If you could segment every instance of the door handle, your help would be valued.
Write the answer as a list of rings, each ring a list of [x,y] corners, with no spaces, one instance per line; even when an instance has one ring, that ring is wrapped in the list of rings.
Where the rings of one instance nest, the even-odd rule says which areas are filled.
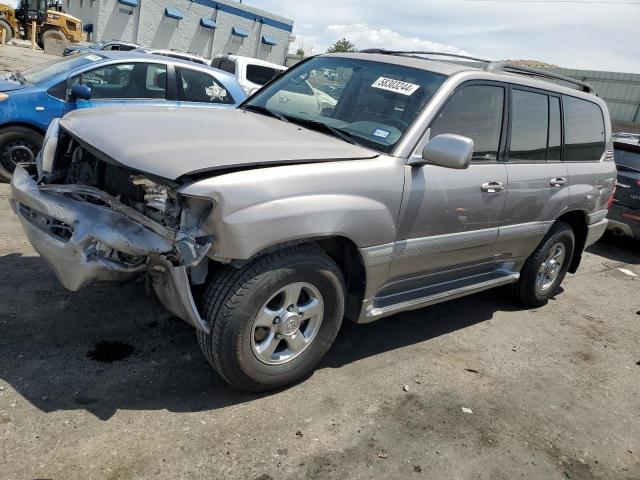
[[[483,184],[481,187],[482,192],[489,193],[498,193],[504,190],[504,186],[502,182],[492,181],[493,182],[488,182]]]
[[[567,182],[566,178],[561,177],[557,177],[552,179],[551,179],[550,183],[551,187],[561,187],[566,186]]]

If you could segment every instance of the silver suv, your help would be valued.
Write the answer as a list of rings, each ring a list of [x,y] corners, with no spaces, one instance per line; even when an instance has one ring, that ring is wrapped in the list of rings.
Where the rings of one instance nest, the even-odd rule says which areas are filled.
[[[435,61],[435,55],[380,51],[316,56],[295,66],[233,111],[144,107],[87,109],[71,113],[49,127],[35,179],[19,168],[12,180],[12,204],[34,248],[48,261],[65,287],[74,291],[99,281],[125,281],[144,276],[167,309],[195,327],[202,350],[214,369],[235,387],[258,392],[288,384],[307,375],[329,349],[344,319],[362,323],[507,284],[526,307],[540,306],[555,294],[566,273],[577,270],[583,250],[603,234],[616,178],[609,115],[604,102],[590,92],[588,84],[502,63],[483,63],[480,68]],[[321,102],[313,91],[331,92],[332,102]]]

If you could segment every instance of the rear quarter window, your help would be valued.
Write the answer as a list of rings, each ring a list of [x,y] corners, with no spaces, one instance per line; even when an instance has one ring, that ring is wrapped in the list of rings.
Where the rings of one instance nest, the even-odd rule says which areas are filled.
[[[564,161],[596,161],[600,159],[605,149],[605,129],[603,113],[599,106],[589,101],[563,95],[563,101],[565,132],[565,146]]]
[[[178,87],[178,97],[181,101],[205,103],[233,104],[235,101],[232,96],[220,82],[208,73],[181,67],[176,68]]]
[[[615,162],[618,167],[624,167],[640,172],[640,151],[632,151],[621,149],[618,145],[614,145]]]

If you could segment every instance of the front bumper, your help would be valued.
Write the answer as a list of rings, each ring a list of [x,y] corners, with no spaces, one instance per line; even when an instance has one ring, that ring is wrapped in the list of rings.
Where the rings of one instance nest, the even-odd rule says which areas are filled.
[[[185,266],[175,265],[167,260],[167,256],[174,256],[176,237],[175,233],[158,225],[156,231],[141,223],[142,219],[135,219],[123,212],[127,207],[119,205],[121,211],[74,198],[67,193],[74,187],[62,186],[40,186],[19,166],[14,173],[11,184],[12,197],[10,202],[33,246],[52,268],[62,284],[68,289],[74,291],[93,283],[105,281],[126,282],[148,272],[152,273],[153,287],[162,302],[168,310],[198,328],[208,331],[210,326],[200,317],[193,298]],[[138,212],[132,211],[131,216],[139,217]]]

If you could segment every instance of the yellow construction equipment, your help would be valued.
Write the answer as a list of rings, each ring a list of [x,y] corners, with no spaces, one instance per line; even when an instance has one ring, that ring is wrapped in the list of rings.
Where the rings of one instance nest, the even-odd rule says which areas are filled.
[[[63,12],[56,2],[51,3],[54,8],[50,9],[48,0],[21,0],[17,8],[0,3],[0,31],[5,30],[5,39],[8,44],[13,38],[24,39],[30,39],[33,21],[36,26],[36,43],[43,49],[45,40],[52,39],[77,43],[83,39],[82,23],[80,19]]]

